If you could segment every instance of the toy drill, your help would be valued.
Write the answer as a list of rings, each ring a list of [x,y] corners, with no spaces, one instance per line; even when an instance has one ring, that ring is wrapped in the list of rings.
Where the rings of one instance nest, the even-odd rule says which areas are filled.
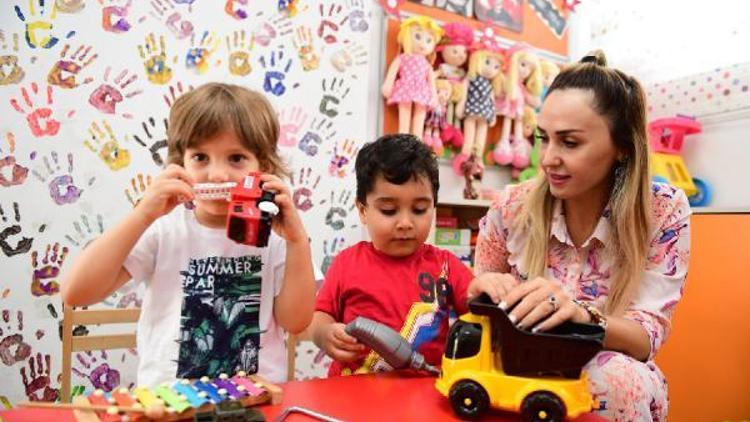
[[[275,193],[263,190],[259,172],[251,172],[238,184],[232,182],[217,184],[208,183],[195,185],[194,189],[196,197],[203,200],[213,200],[226,199],[230,201],[227,217],[227,236],[236,242],[248,245],[262,247],[267,246],[271,230],[272,218],[278,214],[279,208],[274,202]]]
[[[358,317],[346,326],[345,331],[362,343],[369,347],[395,369],[411,368],[417,370],[423,370],[433,374],[439,374],[439,370],[426,362],[424,356],[413,350],[409,342],[391,328],[375,321],[362,317]]]

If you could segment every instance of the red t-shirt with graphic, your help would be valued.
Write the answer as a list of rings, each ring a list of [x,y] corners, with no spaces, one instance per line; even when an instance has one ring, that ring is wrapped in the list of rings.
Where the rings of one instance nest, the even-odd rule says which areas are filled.
[[[317,296],[316,310],[329,314],[337,321],[346,324],[361,316],[383,323],[398,332],[411,343],[413,348],[425,356],[427,362],[433,365],[440,365],[450,318],[468,311],[466,304],[468,285],[474,277],[470,270],[450,252],[425,244],[409,257],[394,258],[377,251],[371,242],[359,242],[338,254],[327,271],[324,283]],[[329,375],[375,372],[391,369],[380,357],[371,352],[360,360],[349,363],[333,362],[329,370]]]

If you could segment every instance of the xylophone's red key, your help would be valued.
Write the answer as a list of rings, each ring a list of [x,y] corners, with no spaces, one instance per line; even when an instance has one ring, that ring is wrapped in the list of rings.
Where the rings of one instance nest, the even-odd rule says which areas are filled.
[[[117,404],[118,406],[127,407],[138,407],[142,408],[143,406],[132,397],[128,389],[123,387],[115,390],[111,393],[111,396]],[[145,420],[145,416],[140,413],[127,413],[131,421],[140,421]]]

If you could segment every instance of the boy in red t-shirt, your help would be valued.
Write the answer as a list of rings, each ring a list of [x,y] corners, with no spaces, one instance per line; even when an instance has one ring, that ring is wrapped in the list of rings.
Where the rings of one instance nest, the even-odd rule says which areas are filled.
[[[424,243],[429,234],[434,216],[439,184],[437,160],[429,147],[411,134],[385,135],[362,148],[356,158],[357,204],[361,222],[367,227],[371,242],[363,241],[344,250],[333,260],[317,298],[313,321],[309,329],[315,344],[334,359],[328,375],[374,372],[391,369],[384,361],[344,331],[345,325],[360,316],[378,321],[401,333],[432,365],[439,365],[451,316],[467,312],[466,300],[486,291],[497,303],[502,292],[500,280],[493,277],[474,278],[470,270],[451,253]]]

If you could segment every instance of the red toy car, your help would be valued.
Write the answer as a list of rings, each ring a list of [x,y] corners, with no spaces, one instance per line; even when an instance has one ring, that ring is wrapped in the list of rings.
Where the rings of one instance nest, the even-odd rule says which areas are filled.
[[[227,217],[227,236],[236,242],[253,246],[263,247],[267,246],[271,230],[272,218],[279,213],[279,208],[274,202],[275,193],[263,190],[259,172],[253,172],[244,177],[242,182],[231,189],[229,211]]]

